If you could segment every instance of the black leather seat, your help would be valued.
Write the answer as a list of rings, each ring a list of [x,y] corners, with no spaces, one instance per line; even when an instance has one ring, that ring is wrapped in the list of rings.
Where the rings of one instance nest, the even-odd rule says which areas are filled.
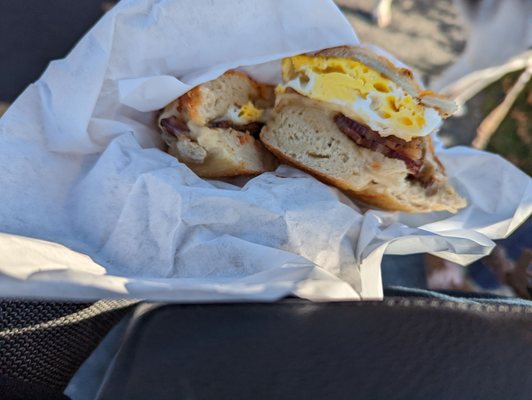
[[[275,304],[172,305],[149,308],[134,318],[115,360],[100,390],[98,399],[232,399],[432,399],[531,399],[532,386],[532,307],[516,305],[450,301],[431,298],[400,298],[390,297],[381,302],[311,303],[300,300],[288,300]]]

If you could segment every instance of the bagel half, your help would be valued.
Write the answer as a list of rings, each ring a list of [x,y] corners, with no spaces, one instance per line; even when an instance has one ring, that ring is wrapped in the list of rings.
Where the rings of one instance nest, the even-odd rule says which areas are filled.
[[[422,91],[409,70],[397,68],[390,62],[366,49],[351,47],[341,47],[323,51],[312,55],[297,56],[283,61],[283,84],[277,90],[277,99],[269,121],[260,134],[262,143],[281,160],[305,170],[319,179],[347,192],[360,201],[386,210],[414,212],[447,211],[455,213],[467,204],[449,184],[443,166],[435,154],[430,135],[436,131],[442,119],[448,116],[454,109],[450,101],[435,94]]]

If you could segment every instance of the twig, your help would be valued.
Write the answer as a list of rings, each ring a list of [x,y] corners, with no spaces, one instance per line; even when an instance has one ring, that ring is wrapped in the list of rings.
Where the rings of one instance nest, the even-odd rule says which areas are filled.
[[[502,103],[489,113],[481,123],[477,129],[477,133],[472,143],[472,146],[479,149],[484,149],[487,145],[490,139],[504,119],[510,110],[516,99],[526,86],[532,75],[532,65],[529,65],[521,75],[520,75],[518,80],[506,95]]]
[[[372,12],[373,19],[377,22],[377,25],[381,28],[387,27],[391,23],[392,17],[391,4],[392,6],[392,0],[379,0]]]
[[[502,65],[475,71],[442,88],[439,92],[448,96],[455,100],[461,106],[485,88],[505,75],[512,72],[527,68],[532,58],[532,51],[527,51],[511,59],[506,63]]]

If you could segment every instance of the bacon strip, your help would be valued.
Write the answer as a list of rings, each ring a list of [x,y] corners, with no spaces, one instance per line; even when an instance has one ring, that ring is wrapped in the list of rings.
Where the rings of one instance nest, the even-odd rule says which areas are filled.
[[[425,163],[424,165],[418,173],[414,175],[408,175],[407,179],[411,181],[416,182],[426,189],[434,185],[437,181],[435,176],[433,167],[429,163]]]
[[[378,152],[389,158],[398,159],[403,161],[411,175],[415,178],[421,170],[424,162],[424,142],[423,138],[415,138],[408,142],[400,138],[393,136],[382,137],[378,133],[338,112],[333,119],[340,130],[358,145]]]
[[[246,124],[237,124],[226,120],[221,121],[217,121],[209,123],[209,128],[214,128],[233,129],[242,132],[247,132],[256,138],[258,138],[261,130],[265,123],[259,122],[253,122]]]
[[[162,127],[167,133],[177,137],[181,134],[185,133],[190,131],[188,127],[185,122],[181,120],[174,116],[168,118],[162,119],[160,123]]]
[[[264,124],[261,122],[253,122],[246,124],[238,124],[225,120],[221,121],[215,121],[208,124],[208,128],[212,128],[233,129],[242,132],[247,132],[257,139]],[[163,129],[168,133],[176,137],[182,134],[190,131],[186,123],[182,120],[174,116],[168,118],[162,119],[160,123]]]

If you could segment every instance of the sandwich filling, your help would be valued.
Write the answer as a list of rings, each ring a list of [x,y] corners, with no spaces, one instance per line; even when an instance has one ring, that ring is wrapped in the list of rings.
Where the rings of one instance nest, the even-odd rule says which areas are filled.
[[[242,132],[247,132],[252,135],[255,139],[258,139],[260,131],[265,124],[264,120],[265,114],[265,110],[258,108],[250,101],[249,102],[241,106],[234,104],[229,107],[223,116],[208,123],[208,127],[213,128],[233,129]]]
[[[303,95],[313,99],[335,104],[349,111],[349,115],[364,124],[383,137],[392,136],[408,141],[415,137],[426,136],[438,129],[442,121],[440,114],[433,108],[427,107],[420,103],[419,99],[414,98],[398,85],[379,72],[355,60],[343,58],[301,55],[283,59],[282,70],[284,84],[277,88],[278,93],[290,88]]]
[[[231,129],[242,132],[247,132],[257,138],[264,124],[263,120],[264,110],[257,108],[250,100],[247,104],[240,106],[233,104],[222,117],[217,118],[207,123],[208,128],[214,128]],[[168,133],[176,137],[180,134],[189,133],[190,129],[184,119],[173,115],[160,120],[161,127]]]
[[[202,164],[207,156],[207,152],[203,146],[198,142],[198,136],[203,132],[202,128],[195,125],[187,123],[184,116],[177,113],[172,112],[170,113],[163,113],[159,122],[163,133],[162,137],[168,146],[176,146],[179,150],[182,160],[194,164]],[[206,123],[207,128],[214,129],[233,130],[237,132],[238,138],[241,144],[248,142],[250,134],[253,138],[258,139],[261,130],[265,124],[264,119],[266,115],[266,111],[256,107],[250,100],[247,103],[241,106],[237,104],[233,104],[226,110],[225,114]]]

